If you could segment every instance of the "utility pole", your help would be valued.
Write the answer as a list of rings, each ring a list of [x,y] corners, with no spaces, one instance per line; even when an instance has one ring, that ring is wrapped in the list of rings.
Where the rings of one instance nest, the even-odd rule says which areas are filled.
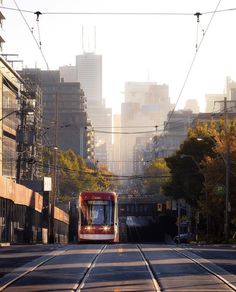
[[[225,238],[226,242],[228,240],[229,232],[229,175],[230,157],[230,148],[228,130],[228,119],[227,100],[225,96],[224,101],[224,127],[225,135],[226,159],[225,158],[226,164],[226,172],[225,199]]]
[[[57,154],[58,146],[57,148],[58,138],[58,94],[56,94],[55,99],[55,109],[54,128],[53,151],[52,176],[52,188],[51,197],[49,201],[50,207],[49,205],[50,212],[49,217],[50,215],[50,235],[49,239],[50,243],[55,243],[55,224],[54,226],[55,205],[57,193]]]
[[[229,215],[230,209],[229,190],[229,180],[230,160],[230,146],[228,128],[228,114],[227,103],[231,102],[235,103],[235,101],[228,101],[226,97],[225,96],[224,101],[215,101],[221,103],[223,102],[224,106],[224,123],[225,143],[225,161],[224,159],[225,165],[225,217],[224,232],[225,240],[228,241],[229,233]]]

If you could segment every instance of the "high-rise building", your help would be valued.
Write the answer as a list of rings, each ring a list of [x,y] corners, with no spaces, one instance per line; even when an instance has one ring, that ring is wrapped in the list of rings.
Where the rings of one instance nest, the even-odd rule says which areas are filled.
[[[109,162],[112,158],[111,148],[112,144],[112,135],[109,131],[111,132],[112,126],[112,109],[105,106],[105,102],[102,98],[102,55],[97,55],[94,53],[86,52],[81,55],[76,56],[76,71],[77,81],[79,81],[84,91],[87,102],[87,107],[88,115],[94,128],[95,136],[95,160],[101,160],[106,158],[106,162],[110,170],[111,168]]]
[[[121,173],[121,165],[120,160],[121,162],[120,142],[121,136],[119,133],[119,132],[121,129],[121,115],[119,114],[115,114],[117,115],[113,115],[113,130],[119,134],[115,134],[113,138],[113,156],[112,161],[114,161],[112,164],[112,171],[116,174],[120,175]]]
[[[76,67],[71,65],[65,65],[67,66],[63,66],[59,67],[60,75],[64,82],[77,82],[76,73]]]
[[[187,137],[188,130],[192,125],[193,121],[197,114],[193,114],[191,110],[179,110],[172,112],[172,111],[168,113],[168,118],[165,124],[165,129],[164,134],[156,138],[154,149],[156,157],[168,157],[174,154],[178,150],[180,146]]]
[[[156,133],[155,131],[157,127],[161,128],[171,107],[170,102],[168,84],[159,85],[154,82],[127,82],[125,85],[125,101],[121,106],[121,122],[122,130],[133,133],[121,136],[120,143],[122,174],[127,175],[133,174],[136,169],[134,163],[134,147],[137,137],[143,137],[144,140],[153,137]]]
[[[46,71],[38,69],[23,69],[20,73],[24,79],[28,78],[41,87],[43,91],[43,125],[45,130],[44,135],[44,142],[50,145],[54,145],[56,142],[61,149],[66,150],[71,149],[85,159],[94,161],[93,147],[91,141],[91,134],[88,133],[91,131],[91,125],[86,113],[86,102],[84,96],[84,94],[79,82],[60,82],[60,74],[59,70],[51,71]],[[57,141],[55,141],[55,132],[57,130]],[[55,123],[57,124],[57,129],[55,130]]]
[[[18,110],[18,106],[17,102],[21,84],[20,77],[4,59],[0,56],[0,85],[1,89],[0,94],[0,143],[0,176],[5,176],[13,178],[16,178],[16,162],[17,158],[16,145],[16,138],[17,128],[19,124],[19,120],[16,114],[16,110]]]
[[[205,112],[210,113],[214,112],[218,112],[222,109],[222,105],[217,101],[223,101],[225,96],[225,94],[221,93],[216,93],[214,94],[207,94],[205,95],[206,105]]]
[[[84,54],[76,56],[76,73],[77,79],[81,84],[87,98],[88,105],[88,109],[90,109],[90,106],[99,105],[103,104],[102,103],[102,57],[101,55],[97,55],[93,53],[87,53],[85,52]]]
[[[188,99],[185,104],[185,106],[184,110],[190,110],[194,113],[199,113],[199,108],[198,101],[195,99]]]

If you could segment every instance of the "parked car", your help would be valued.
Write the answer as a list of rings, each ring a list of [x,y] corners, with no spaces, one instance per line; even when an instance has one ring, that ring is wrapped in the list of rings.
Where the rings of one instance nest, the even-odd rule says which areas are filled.
[[[174,237],[174,241],[176,244],[180,242],[181,243],[189,243],[192,237],[191,233],[184,233],[180,234],[178,237],[178,235]],[[180,237],[180,241],[179,239]]]

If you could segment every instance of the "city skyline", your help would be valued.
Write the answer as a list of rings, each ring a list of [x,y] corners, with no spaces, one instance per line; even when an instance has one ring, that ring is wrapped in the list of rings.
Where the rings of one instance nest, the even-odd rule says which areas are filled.
[[[197,99],[202,112],[205,108],[204,94],[223,93],[226,75],[235,80],[236,72],[236,67],[234,55],[236,44],[232,37],[234,24],[234,2],[204,1],[178,1],[178,4],[173,1],[149,1],[148,5],[142,1],[120,1],[118,5],[115,1],[101,1],[99,5],[94,1],[70,1],[66,6],[63,1],[57,1],[57,6],[45,1],[35,1],[23,0],[18,4],[20,9],[29,11],[23,14],[30,28],[27,27],[20,12],[16,10],[3,9],[5,19],[3,23],[6,42],[3,46],[3,53],[14,53],[19,54],[19,59],[24,60],[23,67],[36,67],[45,69],[45,63],[40,52],[43,52],[50,69],[57,69],[61,66],[75,64],[75,56],[86,51],[93,51],[103,56],[103,97],[106,101],[106,105],[113,108],[114,113],[118,113],[120,109],[120,104],[125,100],[123,95],[125,82],[134,81],[141,82],[150,81],[169,85],[171,102],[174,103],[179,99],[176,109],[183,108],[187,99]],[[206,33],[198,52],[186,84],[184,82],[196,51],[196,45],[200,46],[204,31]],[[3,7],[18,8],[12,1],[3,0]],[[90,13],[102,13],[117,12],[131,13],[131,15],[113,14],[89,14]],[[161,13],[158,15],[132,15],[133,12],[138,13]],[[40,42],[42,51],[38,50],[32,35]],[[193,13],[202,12],[197,28],[197,18]],[[37,22],[36,11],[41,11]],[[219,2],[218,13],[210,13],[215,11]],[[78,13],[89,12],[86,14],[75,14]],[[63,14],[49,14],[55,12]],[[96,39],[94,34],[96,26]]]

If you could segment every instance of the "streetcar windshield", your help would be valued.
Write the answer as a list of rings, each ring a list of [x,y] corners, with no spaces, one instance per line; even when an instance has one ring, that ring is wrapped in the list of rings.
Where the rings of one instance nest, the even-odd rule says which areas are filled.
[[[84,225],[112,225],[114,222],[114,218],[113,220],[114,214],[114,203],[111,201],[90,200],[86,201],[83,201],[81,207],[81,224]]]

